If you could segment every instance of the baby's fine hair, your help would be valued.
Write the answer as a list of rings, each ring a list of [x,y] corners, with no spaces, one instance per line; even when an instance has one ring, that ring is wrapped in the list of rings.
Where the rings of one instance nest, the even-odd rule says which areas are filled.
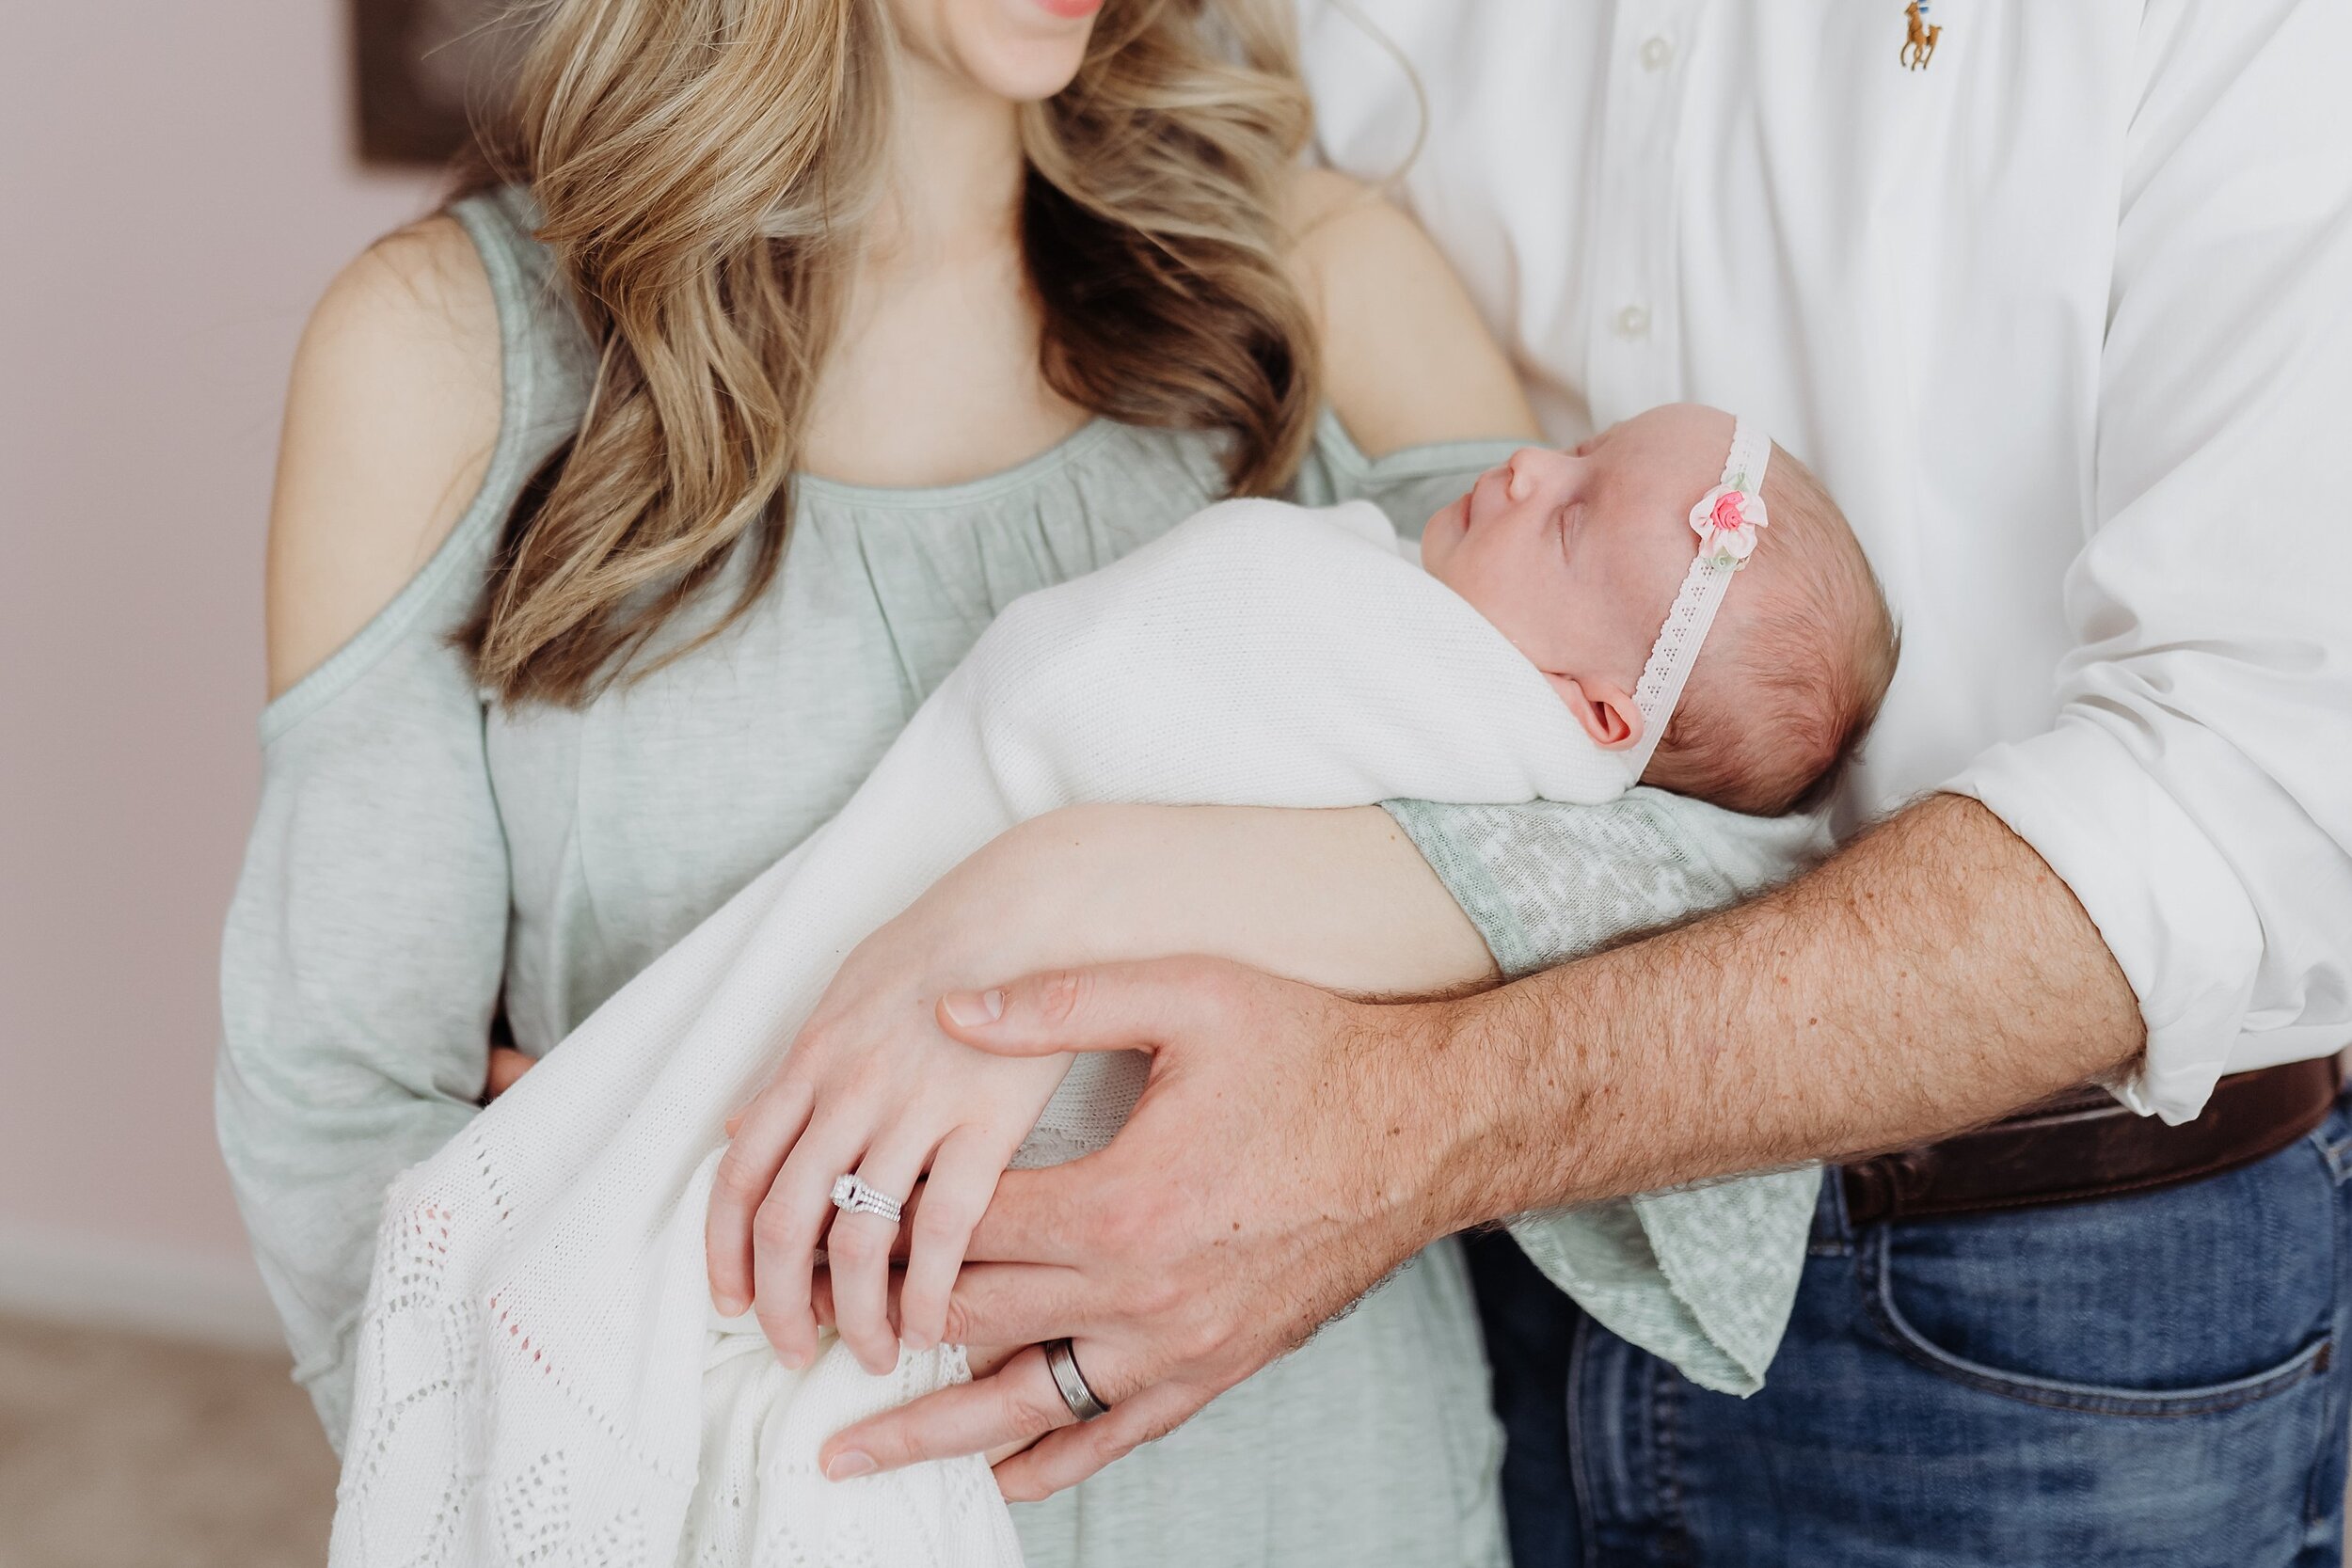
[[[1733,583],[1646,776],[1660,785],[1739,811],[1769,816],[1820,807],[1834,794],[1877,716],[1899,657],[1899,635],[1880,586],[1839,506],[1807,467],[1775,446],[1763,494],[1769,519],[1753,555]]]

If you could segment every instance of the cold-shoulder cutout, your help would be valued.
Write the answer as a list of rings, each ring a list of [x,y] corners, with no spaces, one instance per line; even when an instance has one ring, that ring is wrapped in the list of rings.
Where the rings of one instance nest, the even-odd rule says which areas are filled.
[[[437,216],[380,241],[337,276],[310,319],[293,370],[270,528],[267,594],[270,687],[275,699],[314,672],[389,604],[444,543],[487,468],[500,427],[502,373],[498,313],[486,271],[462,226]]]
[[[340,275],[316,310],[296,359],[272,520],[269,585],[272,697],[261,717],[266,743],[347,689],[385,655],[405,643],[441,639],[470,615],[500,526],[532,472],[578,424],[594,372],[595,347],[553,279],[550,257],[532,236],[534,214],[522,192],[506,190],[475,197],[378,244]]]
[[[1361,183],[1328,169],[1301,169],[1295,175],[1287,218],[1295,239],[1291,263],[1316,318],[1326,373],[1326,398],[1363,451],[1376,457],[1410,447],[1490,438],[1536,439],[1537,427],[1512,368],[1441,253],[1410,216]]]

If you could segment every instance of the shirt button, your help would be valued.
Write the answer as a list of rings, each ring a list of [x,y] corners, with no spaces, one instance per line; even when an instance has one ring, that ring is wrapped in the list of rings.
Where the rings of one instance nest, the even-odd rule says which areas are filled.
[[[1673,60],[1676,48],[1670,40],[1662,36],[1657,36],[1645,40],[1638,52],[1638,58],[1643,67],[1653,72],[1663,71]]]
[[[1644,337],[1649,328],[1650,317],[1648,310],[1639,304],[1628,304],[1614,314],[1613,325],[1619,335],[1629,339]]]

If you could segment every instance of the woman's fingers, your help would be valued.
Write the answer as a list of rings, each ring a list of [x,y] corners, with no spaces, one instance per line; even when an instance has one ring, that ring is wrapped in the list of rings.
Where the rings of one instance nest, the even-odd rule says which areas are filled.
[[[909,1245],[900,1298],[901,1340],[909,1350],[923,1351],[940,1342],[945,1334],[949,1297],[975,1226],[987,1206],[1010,1154],[998,1138],[977,1127],[964,1127],[949,1134],[934,1156],[919,1206],[907,1218]]]
[[[898,1343],[890,1317],[891,1251],[900,1224],[873,1213],[843,1211],[833,1215],[826,1246],[837,1331],[862,1367],[876,1375],[889,1371],[898,1361]],[[855,1174],[872,1191],[903,1206],[931,1152],[932,1139],[897,1127],[884,1134],[866,1152]]]
[[[517,1050],[508,1047],[492,1047],[489,1053],[485,1092],[482,1098],[485,1102],[494,1100],[510,1088],[534,1063],[534,1059]]]
[[[855,1167],[867,1146],[867,1121],[837,1116],[814,1121],[791,1148],[753,1218],[753,1305],[763,1330],[784,1366],[797,1370],[813,1363],[817,1347],[817,1328],[811,1309],[811,1281],[817,1245],[833,1212],[829,1194],[837,1176]]]
[[[732,1139],[717,1168],[706,1225],[707,1271],[714,1305],[723,1315],[735,1316],[753,1302],[755,1284],[754,1223],[787,1154],[808,1121],[813,1092],[799,1079],[779,1075],[736,1117]]]

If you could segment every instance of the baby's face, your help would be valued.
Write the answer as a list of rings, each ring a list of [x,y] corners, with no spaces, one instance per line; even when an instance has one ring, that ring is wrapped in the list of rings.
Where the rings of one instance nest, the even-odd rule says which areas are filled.
[[[1596,741],[1612,748],[1629,746],[1641,737],[1630,692],[1700,542],[1687,521],[1692,508],[1720,478],[1734,426],[1731,415],[1694,404],[1656,408],[1613,427],[1570,452],[1525,448],[1430,519],[1421,544],[1424,567],[1479,610],[1546,674]]]

